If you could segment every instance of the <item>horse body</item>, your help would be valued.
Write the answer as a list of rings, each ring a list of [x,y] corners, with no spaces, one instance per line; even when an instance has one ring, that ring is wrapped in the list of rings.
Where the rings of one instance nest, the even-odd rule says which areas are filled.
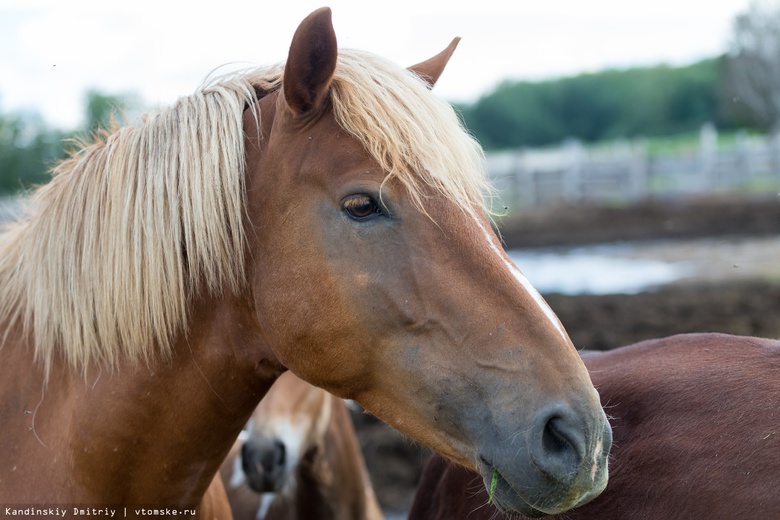
[[[286,369],[342,398],[353,399],[398,430],[497,482],[495,500],[506,510],[535,514],[559,512],[592,499],[606,484],[611,432],[588,374],[556,316],[505,255],[484,214],[486,178],[481,150],[462,128],[453,109],[428,91],[446,62],[449,52],[407,71],[360,51],[338,51],[328,8],[306,17],[294,35],[286,65],[218,82],[131,127],[121,129],[60,165],[52,182],[37,191],[32,213],[0,237],[0,339],[0,503],[193,506],[199,503],[241,429],[273,381]]]
[[[556,517],[564,520],[622,520],[776,518],[780,509],[780,496],[777,491],[780,480],[780,386],[776,377],[780,370],[780,343],[772,340],[712,334],[695,334],[643,342],[633,346],[582,356],[611,419],[615,441],[610,461],[610,481],[605,491],[590,503]],[[477,476],[436,456],[424,471],[409,520],[466,518],[471,520],[507,518],[488,503],[488,494],[477,485]]]
[[[235,520],[281,520],[303,518],[314,520],[381,520],[382,516],[375,497],[346,404],[323,390],[307,384],[289,372],[280,377],[252,415],[246,434],[236,444],[222,466],[221,471]]]

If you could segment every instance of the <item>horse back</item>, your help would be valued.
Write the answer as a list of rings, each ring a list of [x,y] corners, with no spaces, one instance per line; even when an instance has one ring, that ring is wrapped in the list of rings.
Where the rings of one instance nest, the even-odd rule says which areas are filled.
[[[777,518],[780,511],[780,402],[780,341],[718,334],[690,334],[643,342],[611,351],[588,353],[582,356],[612,424],[614,438],[607,489],[592,502],[554,518],[572,520],[620,520]],[[435,455],[424,471],[409,520],[457,518],[492,520],[504,517],[490,504],[480,477]]]
[[[570,518],[770,518],[780,513],[780,495],[776,492],[780,477],[780,343],[773,340],[717,334],[690,334],[649,341],[584,359],[613,427],[614,449],[610,462],[610,483],[602,496],[583,509],[583,515]]]

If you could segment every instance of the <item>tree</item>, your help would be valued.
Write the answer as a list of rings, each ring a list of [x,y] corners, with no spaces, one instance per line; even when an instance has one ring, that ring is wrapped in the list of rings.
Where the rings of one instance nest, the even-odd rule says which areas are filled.
[[[64,136],[62,132],[46,128],[41,118],[35,114],[27,113],[23,115],[0,115],[0,195],[26,189],[34,185],[47,182],[49,178],[47,170],[65,154],[60,142]]]
[[[84,139],[85,134],[93,134],[101,129],[109,129],[112,115],[123,121],[123,114],[127,109],[133,110],[140,104],[131,96],[120,96],[103,94],[97,91],[89,91],[85,98],[85,116],[86,126],[82,131],[68,132],[48,128],[39,114],[31,112],[11,114],[0,114],[0,196],[25,190],[50,180],[49,170],[59,161],[67,155],[66,150],[73,147],[73,138],[79,136]]]
[[[780,3],[776,0],[754,0],[747,11],[734,18],[727,70],[727,84],[734,101],[741,106],[755,125],[775,131],[780,131]]]
[[[90,133],[101,129],[105,130],[111,128],[111,121],[112,117],[121,122],[124,114],[134,103],[130,96],[124,95],[113,95],[107,94],[94,90],[90,90],[86,93],[85,104],[86,128]]]
[[[658,66],[595,72],[539,82],[505,82],[473,104],[459,107],[465,123],[486,149],[493,149],[547,145],[574,138],[589,142],[622,137],[666,135],[696,131],[706,122],[715,122],[721,127],[729,124],[718,117],[718,87],[720,80],[721,58],[713,58],[682,67]]]

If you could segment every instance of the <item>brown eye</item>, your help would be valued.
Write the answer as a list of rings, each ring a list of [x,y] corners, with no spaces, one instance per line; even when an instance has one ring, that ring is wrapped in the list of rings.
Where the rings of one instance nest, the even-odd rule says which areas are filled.
[[[382,212],[381,208],[374,198],[367,195],[358,195],[348,198],[343,204],[343,209],[353,220],[362,221],[380,215]]]

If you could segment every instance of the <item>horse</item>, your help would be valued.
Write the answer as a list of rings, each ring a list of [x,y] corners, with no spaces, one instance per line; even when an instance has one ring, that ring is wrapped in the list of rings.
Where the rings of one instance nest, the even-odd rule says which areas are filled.
[[[364,51],[338,48],[329,8],[308,15],[294,31],[286,63],[213,78],[194,93],[120,128],[111,128],[54,168],[52,181],[36,191],[24,216],[0,236],[0,500],[19,504],[158,505],[201,510],[204,494],[251,414],[274,381],[287,370],[341,398],[350,399],[407,436],[478,472],[497,489],[495,500],[505,511],[558,513],[590,500],[606,487],[611,430],[585,366],[556,315],[506,255],[491,227],[490,192],[483,151],[462,125],[454,109],[431,92],[458,40],[437,55],[407,69]]]
[[[344,401],[303,381],[287,371],[274,384],[254,412],[242,437],[237,441],[220,470],[235,520],[277,520],[303,518],[314,520],[381,520],[382,514],[371,484],[349,411]]]
[[[619,520],[777,518],[780,513],[780,398],[780,341],[718,334],[691,334],[647,341],[606,352],[584,354],[583,358],[611,419],[615,439],[610,460],[610,481],[605,491],[590,503],[553,518],[572,520]],[[410,520],[456,519],[485,520],[521,518],[512,514],[505,516],[491,504],[489,494],[474,484],[478,476],[435,455],[425,468],[409,515]]]

